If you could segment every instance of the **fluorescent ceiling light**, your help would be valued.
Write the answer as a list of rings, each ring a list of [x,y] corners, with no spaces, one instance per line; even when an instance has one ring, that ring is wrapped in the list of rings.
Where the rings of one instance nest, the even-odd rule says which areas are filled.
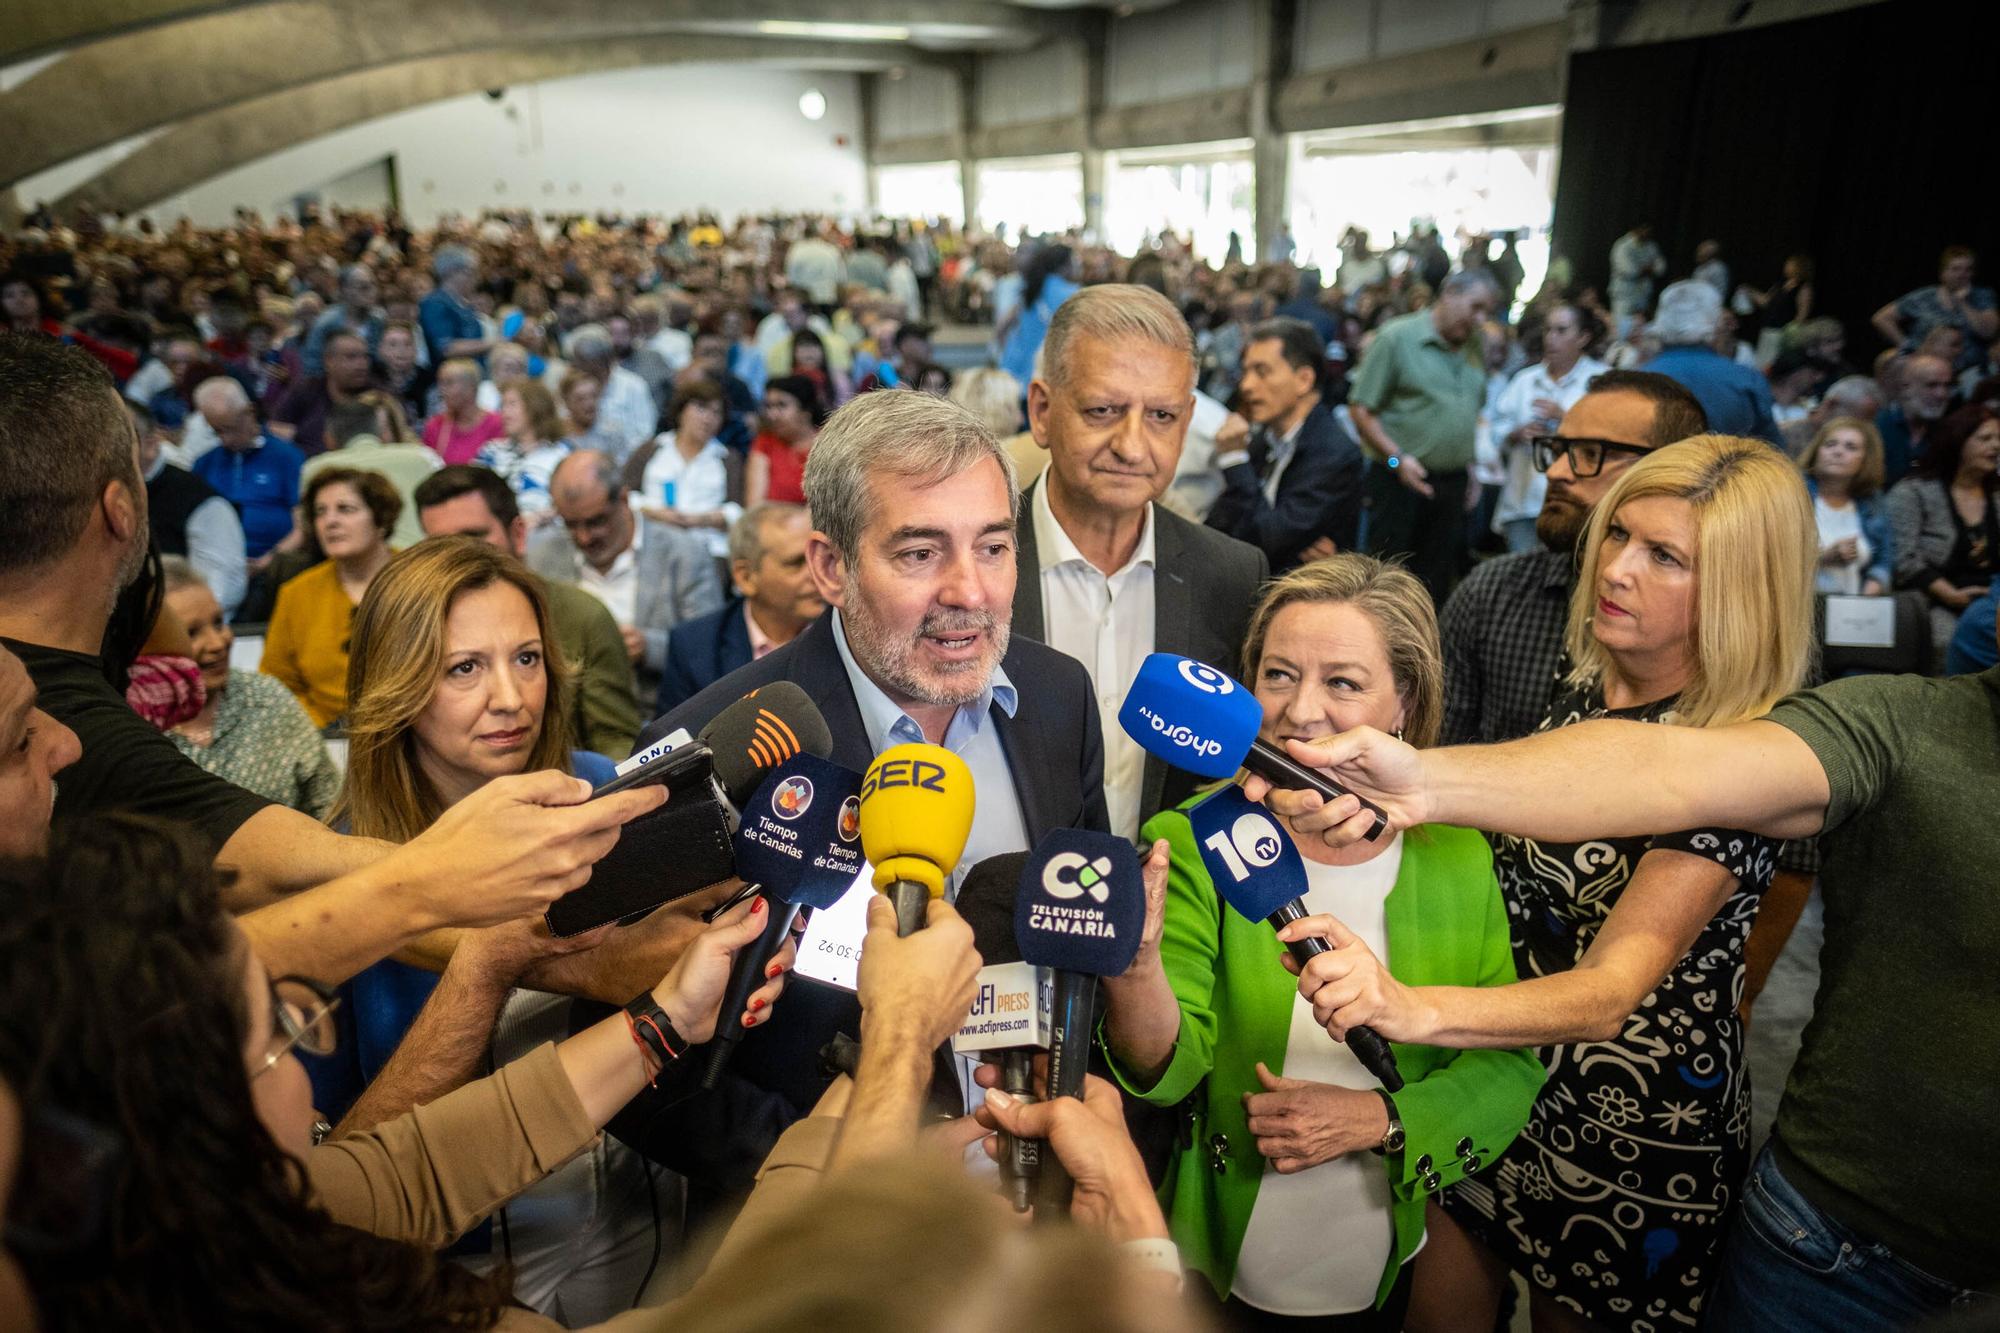
[[[911,32],[910,27],[884,24],[780,20],[763,20],[756,23],[757,31],[767,35],[861,41],[886,40],[899,41],[909,39]]]

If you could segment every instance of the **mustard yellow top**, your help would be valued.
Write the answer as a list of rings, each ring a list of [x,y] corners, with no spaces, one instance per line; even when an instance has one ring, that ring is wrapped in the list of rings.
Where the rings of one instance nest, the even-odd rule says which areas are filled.
[[[303,704],[315,725],[323,728],[345,712],[350,637],[355,606],[341,586],[336,564],[328,559],[281,585],[267,631],[259,670],[280,680]]]

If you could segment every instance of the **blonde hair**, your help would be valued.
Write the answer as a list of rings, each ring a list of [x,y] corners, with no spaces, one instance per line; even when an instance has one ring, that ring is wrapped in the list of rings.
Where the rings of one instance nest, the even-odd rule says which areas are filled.
[[[1602,547],[1608,527],[1624,504],[1651,496],[1678,499],[1690,504],[1695,520],[1693,670],[1674,707],[1673,722],[1700,727],[1727,725],[1760,716],[1804,683],[1814,652],[1812,602],[1818,546],[1816,521],[1799,471],[1763,441],[1720,435],[1699,435],[1649,453],[1623,473],[1594,508],[1585,534],[1581,570],[1571,601],[1565,646],[1574,665],[1571,682],[1585,685],[1602,680],[1612,658],[1592,631]]]
[[[327,822],[349,821],[351,834],[403,843],[427,829],[446,808],[418,761],[415,722],[434,699],[442,681],[447,650],[445,627],[452,605],[461,594],[505,582],[519,589],[531,604],[542,641],[547,690],[539,734],[522,771],[569,770],[569,667],[563,658],[540,583],[518,560],[472,536],[444,536],[425,540],[395,556],[372,581],[352,621],[347,678],[349,759],[345,779]]]
[[[1343,553],[1296,568],[1270,583],[1252,615],[1246,632],[1243,661],[1244,679],[1254,681],[1270,627],[1279,611],[1293,604],[1349,604],[1366,615],[1382,639],[1395,686],[1405,705],[1404,739],[1419,749],[1435,744],[1441,729],[1443,710],[1443,668],[1435,604],[1421,582],[1405,568],[1359,553]]]
[[[1009,372],[996,368],[975,368],[960,376],[947,395],[949,400],[964,407],[976,417],[997,437],[1003,439],[1018,433],[1022,426],[1021,401],[1021,386]]]
[[[1837,416],[1824,422],[1798,456],[1798,465],[1805,476],[1811,476],[1820,449],[1834,431],[1843,429],[1856,431],[1863,440],[1863,458],[1859,469],[1849,486],[1849,496],[1857,500],[1869,497],[1882,489],[1886,479],[1886,470],[1882,440],[1878,429],[1873,423],[1853,416]]]
[[[1151,288],[1133,284],[1101,284],[1083,288],[1061,304],[1050,320],[1036,374],[1051,385],[1060,385],[1067,379],[1069,345],[1074,338],[1089,338],[1108,343],[1137,338],[1188,356],[1191,378],[1199,363],[1194,337],[1184,318],[1169,300]]]

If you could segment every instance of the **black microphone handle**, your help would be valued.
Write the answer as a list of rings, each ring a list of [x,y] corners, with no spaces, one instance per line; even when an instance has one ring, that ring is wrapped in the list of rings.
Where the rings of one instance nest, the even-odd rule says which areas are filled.
[[[1242,761],[1242,767],[1270,781],[1274,786],[1284,789],[1316,791],[1330,802],[1339,797],[1354,794],[1327,778],[1323,773],[1300,764],[1285,753],[1259,738]],[[1374,813],[1375,820],[1366,837],[1369,841],[1377,841],[1389,826],[1386,814],[1378,805],[1356,795],[1363,808]]]
[[[1008,1185],[1008,1196],[1016,1212],[1026,1212],[1032,1202],[1041,1165],[1042,1144],[1040,1140],[1003,1133],[1001,1139],[1003,1150],[1000,1162],[1001,1175]],[[1033,1048],[1005,1049],[1001,1054],[1001,1088],[1019,1102],[1031,1103],[1036,1100],[1033,1084]]]
[[[1391,1093],[1400,1091],[1404,1085],[1393,1052],[1386,1041],[1370,1027],[1361,1024],[1348,1030],[1345,1042],[1365,1068]],[[1302,966],[1320,954],[1331,951],[1331,947],[1322,937],[1311,936],[1287,943],[1286,948]],[[1294,899],[1280,906],[1267,920],[1275,929],[1310,915],[1301,899]]]
[[[916,881],[898,880],[892,882],[884,891],[895,910],[898,937],[908,937],[926,924],[928,904],[931,894],[927,886]]]
[[[710,1042],[701,1080],[702,1089],[714,1089],[744,1034],[741,1017],[751,994],[765,978],[764,973],[771,960],[784,944],[800,911],[798,906],[766,893],[764,900],[769,918],[762,933],[736,956],[717,1018],[715,1034]]]
[[[1095,1000],[1098,978],[1093,974],[1058,969],[1054,974],[1054,1004],[1051,1040],[1047,1069],[1047,1094],[1050,1099],[1062,1097],[1082,1098],[1095,1022]],[[1055,1153],[1044,1154],[1037,1193],[1036,1218],[1045,1221],[1068,1215],[1075,1182]]]

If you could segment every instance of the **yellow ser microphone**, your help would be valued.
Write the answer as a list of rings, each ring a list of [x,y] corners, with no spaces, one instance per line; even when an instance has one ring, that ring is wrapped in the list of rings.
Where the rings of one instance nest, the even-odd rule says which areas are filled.
[[[968,767],[956,754],[933,744],[907,743],[880,753],[865,773],[860,795],[859,822],[863,850],[873,867],[873,887],[888,896],[896,912],[899,935],[908,936],[924,924],[929,899],[943,896],[945,881],[963,853],[975,807],[974,781]]]

